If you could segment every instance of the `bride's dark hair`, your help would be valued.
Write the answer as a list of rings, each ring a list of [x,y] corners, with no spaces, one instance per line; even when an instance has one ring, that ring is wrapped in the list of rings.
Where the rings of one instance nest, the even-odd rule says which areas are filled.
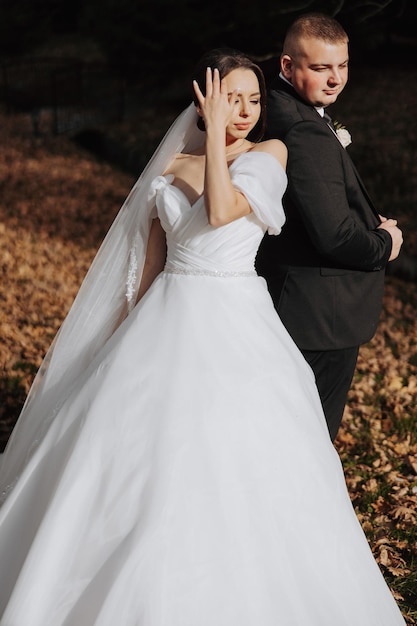
[[[195,67],[193,77],[197,82],[202,92],[205,93],[206,75],[206,71],[207,67],[218,68],[221,80],[232,71],[236,69],[247,69],[254,72],[259,82],[261,106],[261,114],[259,120],[254,128],[251,132],[251,137],[252,141],[259,141],[264,135],[266,124],[266,88],[264,75],[260,67],[251,60],[247,55],[240,51],[235,49],[222,47],[214,49],[209,51],[202,56]],[[200,130],[205,130],[203,118],[199,117],[197,125]],[[198,101],[193,91],[193,101],[197,107]]]

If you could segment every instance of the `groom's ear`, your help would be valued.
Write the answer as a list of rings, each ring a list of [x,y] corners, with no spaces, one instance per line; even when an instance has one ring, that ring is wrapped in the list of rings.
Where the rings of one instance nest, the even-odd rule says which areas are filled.
[[[291,80],[293,65],[293,61],[290,55],[284,53],[281,57],[280,61],[281,71],[283,75],[287,80]]]

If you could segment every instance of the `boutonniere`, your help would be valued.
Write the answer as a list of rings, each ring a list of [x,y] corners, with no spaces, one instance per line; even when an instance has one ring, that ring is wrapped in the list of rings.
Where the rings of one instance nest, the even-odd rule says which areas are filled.
[[[338,121],[334,121],[334,126],[336,134],[343,147],[345,148],[351,144],[352,143],[352,139],[350,134],[346,127],[339,122]]]

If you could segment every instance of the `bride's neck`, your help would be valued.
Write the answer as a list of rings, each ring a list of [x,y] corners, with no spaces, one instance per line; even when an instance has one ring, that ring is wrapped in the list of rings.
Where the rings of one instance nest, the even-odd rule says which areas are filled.
[[[237,139],[231,143],[225,145],[225,151],[227,156],[237,154],[235,153],[243,152],[249,150],[252,146],[254,144],[245,138],[241,139]],[[178,156],[196,156],[205,157],[205,146],[204,144],[199,147],[191,152],[187,155],[181,152]]]
[[[254,144],[245,138],[246,139],[237,140],[230,144],[226,145],[226,156],[228,157],[231,155],[237,155],[241,153],[246,152],[252,148]]]
[[[242,139],[234,141],[232,143],[226,144],[226,154],[228,155],[237,152],[241,151],[248,143],[246,139]]]

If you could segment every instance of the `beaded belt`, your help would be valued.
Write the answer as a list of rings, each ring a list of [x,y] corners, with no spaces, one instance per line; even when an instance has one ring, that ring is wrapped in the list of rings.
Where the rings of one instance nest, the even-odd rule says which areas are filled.
[[[187,268],[183,268],[176,267],[172,268],[165,268],[163,272],[174,274],[196,276],[208,276],[225,278],[242,277],[257,277],[257,274],[255,270],[241,272],[225,271],[210,270]]]

